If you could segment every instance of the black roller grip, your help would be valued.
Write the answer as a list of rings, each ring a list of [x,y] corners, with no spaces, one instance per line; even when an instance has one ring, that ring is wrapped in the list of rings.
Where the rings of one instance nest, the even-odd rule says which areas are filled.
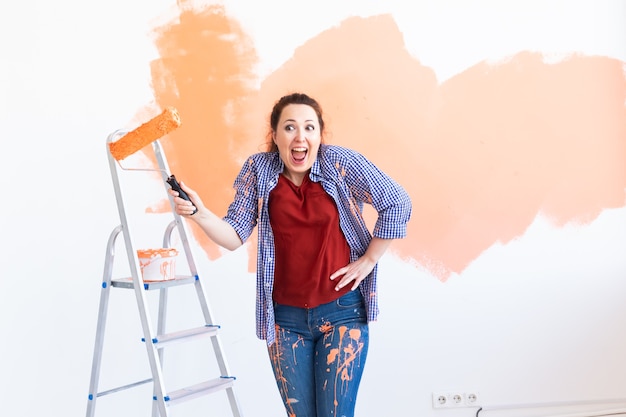
[[[193,203],[188,195],[180,186],[180,185],[173,174],[168,177],[167,182],[171,187],[171,188],[179,193],[179,197],[183,198],[184,199]],[[196,213],[198,208],[194,207],[194,211],[191,213],[192,215]]]

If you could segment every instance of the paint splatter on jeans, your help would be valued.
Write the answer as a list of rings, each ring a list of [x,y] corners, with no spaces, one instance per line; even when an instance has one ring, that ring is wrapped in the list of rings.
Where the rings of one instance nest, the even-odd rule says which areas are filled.
[[[368,350],[369,334],[364,304],[360,292],[356,290],[348,293],[335,301],[310,309],[279,305],[275,306],[277,340],[269,347],[269,354],[279,390],[289,417],[353,417],[357,394]]]

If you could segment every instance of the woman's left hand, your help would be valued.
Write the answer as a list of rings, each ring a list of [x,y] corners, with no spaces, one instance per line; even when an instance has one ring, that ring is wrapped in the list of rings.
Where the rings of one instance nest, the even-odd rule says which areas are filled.
[[[336,285],[335,290],[337,291],[353,282],[351,290],[355,290],[359,285],[369,274],[373,269],[376,263],[376,262],[371,261],[368,257],[364,256],[333,273],[330,277],[331,280],[335,280],[339,277],[343,276]]]
[[[374,268],[377,262],[387,249],[391,242],[391,239],[384,239],[373,237],[369,244],[366,253],[355,261],[333,273],[330,277],[332,281],[343,275],[343,276],[334,289],[338,291],[353,281],[351,290],[355,290],[359,285],[370,273]]]

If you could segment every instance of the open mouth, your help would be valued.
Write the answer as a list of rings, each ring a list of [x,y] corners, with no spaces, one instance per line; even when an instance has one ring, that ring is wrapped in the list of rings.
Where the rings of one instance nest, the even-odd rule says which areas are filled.
[[[308,152],[307,148],[301,147],[291,148],[291,154],[292,158],[296,163],[300,163],[304,161],[306,157]]]

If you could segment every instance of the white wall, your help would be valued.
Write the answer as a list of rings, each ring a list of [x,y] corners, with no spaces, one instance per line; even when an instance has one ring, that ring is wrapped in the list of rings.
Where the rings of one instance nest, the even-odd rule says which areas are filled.
[[[3,149],[0,155],[4,186],[0,226],[3,231],[0,288],[0,392],[5,416],[80,415],[85,412],[106,239],[118,220],[104,148],[106,135],[129,122],[136,111],[152,101],[148,64],[157,56],[148,34],[159,19],[176,12],[172,1],[113,1],[98,3],[63,0],[59,2],[13,2],[0,6],[0,115]],[[626,399],[626,255],[626,207],[606,210],[590,223],[557,227],[539,215],[522,237],[488,249],[461,273],[443,283],[421,267],[408,264],[390,254],[381,261],[380,292],[382,313],[379,322],[372,325],[370,354],[358,405],[359,417],[392,415],[458,417],[475,415],[472,409],[432,410],[431,392],[477,390],[485,408],[508,405]],[[626,3],[622,1],[582,1],[470,2],[323,2],[302,9],[291,2],[223,2],[251,36],[260,57],[259,79],[279,68],[304,41],[350,16],[391,13],[403,32],[409,52],[434,70],[441,82],[484,59],[497,61],[522,50],[540,51],[556,57],[573,52],[604,55],[626,62]],[[223,326],[223,341],[233,373],[237,376],[238,394],[246,416],[274,416],[283,414],[263,344],[254,337],[254,276],[246,271],[246,250],[240,250],[215,260],[200,259],[214,313]],[[131,293],[114,292],[107,352],[126,356],[105,360],[102,387],[148,376],[144,348],[135,341],[140,330]],[[149,386],[100,399],[96,415],[139,415],[149,412]],[[218,395],[182,405],[176,415],[227,415]],[[485,411],[483,416],[535,415],[535,411]],[[147,224],[139,228],[146,237],[160,234]],[[160,190],[153,186],[142,195],[148,202]],[[182,379],[188,372],[173,371],[173,378]],[[174,298],[173,303],[182,306],[183,299]],[[490,34],[500,32],[497,43]],[[162,223],[161,214],[151,220]]]

